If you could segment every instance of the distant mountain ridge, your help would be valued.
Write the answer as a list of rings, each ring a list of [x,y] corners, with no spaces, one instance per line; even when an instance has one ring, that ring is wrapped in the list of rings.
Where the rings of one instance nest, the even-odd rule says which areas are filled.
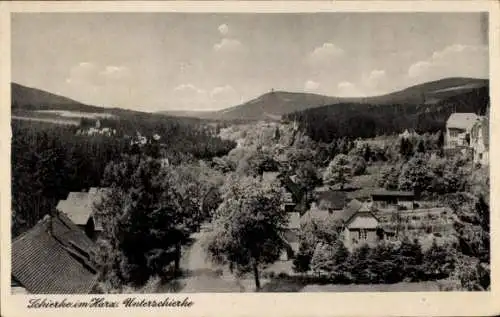
[[[229,120],[280,120],[282,116],[295,112],[330,105],[350,103],[377,105],[403,104],[412,105],[436,104],[445,99],[486,87],[489,85],[489,79],[483,79],[455,77],[453,78],[447,78],[411,86],[407,88],[380,96],[347,98],[327,96],[318,94],[281,91],[272,91],[255,98],[240,105],[212,112],[201,112],[179,111],[184,116],[193,116],[205,118]],[[175,112],[170,111],[165,111],[166,114],[175,115]]]
[[[478,81],[472,82],[456,82],[455,86],[443,85],[439,82],[426,91],[422,89],[409,89],[410,94],[413,98],[401,99],[397,102],[384,104],[370,103],[342,103],[310,108],[284,115],[284,120],[295,121],[314,139],[328,142],[339,137],[358,138],[356,137],[367,138],[383,135],[389,135],[402,132],[407,129],[422,133],[429,132],[444,131],[446,122],[451,114],[457,112],[469,112],[481,115],[488,115],[487,111],[490,103],[489,86]],[[398,91],[399,96],[405,95]],[[387,101],[391,101],[390,97],[386,99]],[[399,100],[395,98],[391,100]]]
[[[25,86],[15,83],[11,83],[11,89],[12,107],[13,109],[38,110],[75,110],[87,112],[101,112],[104,108],[84,104],[75,100],[52,93],[39,89]]]
[[[245,121],[262,120],[279,121],[283,117],[293,113],[319,107],[346,104],[362,104],[376,106],[397,104],[401,105],[436,106],[444,100],[451,98],[460,98],[459,96],[489,87],[489,80],[485,79],[465,78],[456,77],[443,79],[412,86],[405,89],[384,95],[370,97],[348,98],[335,97],[309,93],[274,91],[266,93],[240,105],[217,111],[162,111],[156,113],[172,117],[186,117],[216,120],[241,120]],[[90,105],[65,97],[38,89],[24,86],[16,83],[11,83],[12,97],[12,109],[35,110],[66,110],[88,112],[105,112],[114,114],[127,113],[147,113],[139,111],[116,108],[107,108]]]
[[[85,104],[81,102],[62,96],[39,89],[25,86],[15,83],[11,83],[11,108],[13,116],[31,117],[39,111],[48,110],[56,110],[73,112],[94,113],[100,113],[110,114],[117,118],[129,118],[134,117],[148,120],[152,117],[159,117],[159,115],[154,113],[120,108],[116,107],[103,107]],[[201,121],[199,118],[192,116],[164,115],[164,121],[176,124],[180,122],[187,123],[197,123]],[[48,116],[60,118],[57,113],[53,113]]]

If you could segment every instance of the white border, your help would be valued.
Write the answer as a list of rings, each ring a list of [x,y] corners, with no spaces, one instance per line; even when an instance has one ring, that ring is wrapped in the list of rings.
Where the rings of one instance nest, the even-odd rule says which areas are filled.
[[[499,24],[499,3],[494,1],[343,1],[336,2],[316,1],[248,1],[244,2],[198,1],[148,2],[144,1],[108,2],[95,1],[87,2],[42,2],[0,2],[0,101],[0,117],[2,121],[0,137],[1,165],[0,174],[5,181],[0,188],[1,220],[1,304],[1,316],[27,316],[34,315],[51,316],[55,314],[90,315],[104,316],[110,314],[139,314],[158,315],[173,314],[185,316],[252,316],[257,315],[282,316],[404,316],[408,315],[415,316],[484,316],[500,313],[499,286],[499,271],[493,263],[499,263],[498,252],[492,252],[492,291],[481,293],[283,293],[239,294],[180,294],[150,295],[149,298],[163,299],[168,296],[182,299],[187,296],[195,303],[191,308],[135,309],[58,309],[26,310],[26,296],[10,295],[10,99],[10,12],[223,12],[269,13],[274,12],[426,12],[489,12],[490,50],[491,136],[490,146],[491,168],[491,250],[499,250],[499,241],[495,230],[499,225],[496,197],[500,190],[494,176],[499,172],[494,159],[499,150],[495,142],[498,128],[494,122],[498,122],[496,106],[499,102],[498,90],[492,87],[499,87],[498,70],[500,48],[498,44]],[[51,300],[66,297],[73,300],[94,297],[92,296],[50,296]],[[106,295],[107,300],[123,299],[131,295]]]

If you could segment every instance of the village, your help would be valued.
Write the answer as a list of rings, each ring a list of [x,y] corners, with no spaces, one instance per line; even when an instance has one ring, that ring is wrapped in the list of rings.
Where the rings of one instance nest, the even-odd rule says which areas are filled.
[[[328,270],[314,264],[322,243],[319,238],[312,247],[311,257],[306,265],[302,265],[304,237],[311,226],[328,234],[337,235],[349,253],[366,245],[374,248],[382,242],[401,244],[404,239],[420,244],[423,253],[436,246],[447,246],[459,243],[455,227],[457,216],[454,210],[438,199],[422,198],[420,190],[386,189],[391,186],[380,186],[386,176],[380,176],[382,167],[374,163],[365,172],[355,176],[350,170],[339,174],[335,182],[329,182],[325,176],[322,182],[314,184],[306,193],[308,203],[303,207],[304,192],[300,192],[299,176],[281,171],[263,171],[259,176],[262,183],[279,183],[284,194],[281,206],[287,217],[287,226],[283,228],[285,245],[280,251],[279,260],[263,267],[262,278],[262,288],[278,276],[287,277],[311,275],[316,276],[330,276]],[[105,229],[95,208],[111,190],[106,187],[92,187],[87,190],[78,192],[70,192],[67,197],[57,203],[56,211],[50,212],[33,227],[14,239],[12,243],[12,289],[14,293],[98,293],[99,271],[92,259]],[[252,291],[252,280],[246,281],[244,277],[236,277],[228,266],[214,264],[205,253],[204,241],[213,229],[214,225],[209,217],[191,236],[193,243],[183,246],[180,267],[191,272],[177,280],[184,286],[169,291],[192,292],[219,291]],[[489,122],[487,117],[481,117],[473,113],[453,113],[447,121],[443,147],[444,156],[464,156],[472,168],[487,167],[489,163]],[[231,129],[242,129],[237,126],[232,126],[220,132],[235,141],[240,149],[255,141],[247,131],[245,138],[231,136]],[[79,130],[79,134],[91,135],[97,133],[110,137],[115,134],[111,129],[101,127],[99,121],[87,131]],[[275,136],[283,124],[258,123],[253,126],[253,130],[260,131],[269,130]],[[376,147],[377,140],[359,139],[353,143],[353,151],[365,151],[366,145]],[[292,163],[278,156],[286,147],[287,143],[259,145],[259,149],[267,146],[278,148],[276,159],[283,166]],[[400,143],[420,137],[416,132],[407,130],[394,137]],[[136,138],[131,139],[131,144],[143,146],[151,141],[138,132]],[[298,127],[289,125],[285,128],[296,134]],[[168,159],[163,159],[162,167],[169,166]],[[159,136],[155,134],[149,138],[159,142]],[[302,291],[308,291],[307,285]]]

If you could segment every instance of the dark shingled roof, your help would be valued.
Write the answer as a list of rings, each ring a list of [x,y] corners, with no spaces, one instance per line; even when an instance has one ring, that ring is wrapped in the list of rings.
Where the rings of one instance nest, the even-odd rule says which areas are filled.
[[[414,197],[415,195],[413,191],[393,191],[381,189],[379,190],[375,190],[372,192],[372,196],[385,196],[404,197]]]
[[[92,241],[86,237],[82,230],[62,214],[59,218],[47,216],[32,228],[15,239],[12,243],[12,277],[16,280],[32,294],[85,294],[91,292],[97,281],[97,273],[92,263],[90,254],[94,245]]]

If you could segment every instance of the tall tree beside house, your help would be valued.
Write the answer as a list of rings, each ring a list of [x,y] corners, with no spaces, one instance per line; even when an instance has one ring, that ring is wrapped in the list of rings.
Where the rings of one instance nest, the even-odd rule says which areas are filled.
[[[420,139],[417,144],[417,152],[420,153],[425,153],[426,150],[424,142],[422,139]]]
[[[379,283],[395,283],[400,281],[403,273],[399,270],[398,263],[397,259],[398,251],[394,245],[390,243],[384,242],[380,242],[373,250],[372,254],[374,261],[373,271],[376,279],[374,282]]]
[[[466,265],[457,264],[455,273],[461,281],[464,288],[470,290],[487,290],[490,286],[490,207],[482,195],[478,197],[467,193],[456,193],[448,196],[446,200],[451,208],[455,213],[457,217],[454,227],[458,234],[460,257]]]
[[[407,237],[405,237],[402,242],[397,252],[397,258],[396,258],[398,269],[406,279],[413,281],[420,279],[422,274],[421,267],[423,259],[423,252],[420,244],[416,239],[412,241]]]
[[[444,146],[445,136],[444,138],[444,134],[441,130],[438,132],[437,143],[437,148],[441,150],[442,150],[443,146]]]
[[[332,244],[324,243],[317,243],[316,247],[312,256],[311,263],[311,268],[316,274],[320,275],[325,274],[329,274],[333,272],[335,268],[335,261],[334,257],[335,253],[335,249]]]
[[[333,274],[336,280],[340,280],[345,281],[347,278],[348,269],[347,264],[350,254],[349,250],[346,247],[342,239],[337,239],[334,245],[335,252],[333,256],[334,261]]]
[[[378,179],[378,184],[379,186],[388,190],[398,190],[399,186],[399,178],[401,170],[401,165],[399,164],[395,164],[395,165],[384,167],[381,171],[380,175]]]
[[[408,162],[403,165],[399,178],[399,190],[412,190],[417,193],[421,193],[427,190],[432,181],[434,176],[431,170],[428,165],[428,160],[427,156],[421,153],[417,153],[416,155],[411,158]]]
[[[350,161],[350,164],[352,175],[355,176],[361,175],[365,173],[366,167],[366,160],[361,156],[351,156],[351,155],[347,157]]]
[[[313,165],[311,161],[306,161],[298,166],[296,170],[296,182],[300,187],[303,193],[302,198],[303,196],[303,203],[307,210],[308,209],[312,198],[311,194],[314,188],[321,185],[322,181],[320,176],[318,174],[317,169]]]
[[[363,159],[364,157],[365,162],[369,162],[372,156],[372,152],[370,147],[367,143],[366,146],[364,148]]]
[[[180,194],[187,199],[190,199],[191,204],[195,205],[199,211],[200,221],[207,220],[211,214],[218,206],[221,202],[220,188],[223,182],[223,176],[221,172],[212,169],[205,163],[201,161],[200,162],[187,164],[181,164],[170,169],[173,177],[170,178],[171,186],[176,186]]]
[[[253,272],[256,290],[260,290],[260,271],[263,265],[275,262],[279,257],[281,250],[285,247],[284,232],[287,222],[286,212],[281,208],[282,199],[278,183],[262,184],[258,178],[248,177],[235,177],[227,180],[223,190],[223,201],[214,215],[214,232],[212,236],[207,242],[206,248],[214,261],[223,264],[228,264],[239,272]]]
[[[338,184],[342,188],[350,181],[351,175],[351,169],[349,160],[346,154],[339,154],[330,162],[323,175],[323,183],[333,186]]]
[[[351,277],[357,283],[364,284],[368,284],[372,282],[375,278],[375,274],[372,269],[373,269],[375,260],[372,257],[372,249],[366,244],[364,244],[359,247],[353,250],[349,258],[347,263]]]
[[[142,158],[130,177],[131,182],[122,187],[116,182],[112,182],[112,195],[107,195],[95,209],[105,228],[104,239],[108,246],[101,251],[114,255],[102,266],[107,266],[109,274],[117,279],[119,284],[143,284],[152,276],[165,274],[165,268],[173,263],[177,269],[180,257],[180,246],[188,241],[189,234],[198,226],[199,216],[198,209],[186,195],[177,188],[183,183],[173,185],[171,181],[176,178],[172,170],[162,168],[159,161],[149,158]],[[128,165],[119,162],[114,164],[123,167]],[[117,170],[112,167],[108,170]]]
[[[299,248],[299,249],[293,260],[293,270],[296,272],[300,273],[304,273],[308,272],[311,268],[312,253],[310,251],[310,247],[304,243],[300,243]]]

